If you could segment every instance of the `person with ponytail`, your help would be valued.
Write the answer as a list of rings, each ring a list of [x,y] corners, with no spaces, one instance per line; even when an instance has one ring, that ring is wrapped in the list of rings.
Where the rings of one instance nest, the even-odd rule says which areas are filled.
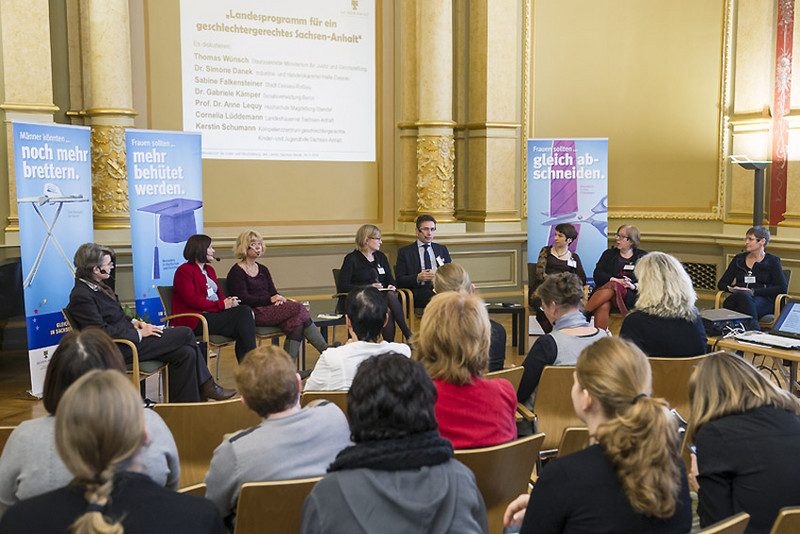
[[[69,532],[76,534],[196,533],[223,533],[222,521],[213,503],[200,497],[175,493],[159,486],[146,476],[137,471],[138,452],[146,441],[145,421],[138,392],[127,378],[116,370],[94,370],[84,375],[69,387],[62,398],[55,420],[55,443],[59,455],[75,478],[68,486],[19,503],[8,510],[0,522],[0,532]]]
[[[687,440],[696,446],[696,467],[693,472],[699,485],[697,513],[703,527],[740,512],[747,512],[751,516],[746,532],[750,534],[768,534],[781,507],[800,505],[800,463],[795,460],[800,454],[800,404],[794,395],[779,388],[750,363],[735,354],[721,352],[707,355],[695,368],[689,382],[689,394],[691,405]]]
[[[510,504],[505,512],[506,526],[518,525],[522,519],[521,534],[566,532],[631,534],[646,533],[685,533],[691,530],[691,505],[685,467],[679,453],[680,441],[677,422],[663,399],[651,397],[651,369],[646,356],[631,342],[613,338],[604,338],[587,347],[578,358],[571,395],[575,412],[586,424],[593,442],[587,449],[552,461],[543,471],[530,495],[522,495]]]

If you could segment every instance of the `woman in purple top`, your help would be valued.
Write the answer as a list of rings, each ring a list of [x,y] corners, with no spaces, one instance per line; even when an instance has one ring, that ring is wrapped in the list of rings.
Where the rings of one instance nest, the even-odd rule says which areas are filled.
[[[228,293],[238,297],[242,303],[251,306],[255,315],[255,325],[260,326],[277,326],[287,335],[283,348],[296,360],[304,336],[320,353],[329,346],[311,319],[308,311],[302,304],[287,299],[278,293],[267,267],[256,262],[263,252],[262,236],[253,229],[240,233],[233,251],[240,261],[231,268],[227,276]]]

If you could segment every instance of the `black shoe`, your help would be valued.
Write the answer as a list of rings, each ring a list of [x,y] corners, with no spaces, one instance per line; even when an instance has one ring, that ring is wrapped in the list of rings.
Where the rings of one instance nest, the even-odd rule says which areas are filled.
[[[237,390],[224,388],[214,382],[213,378],[211,378],[202,385],[200,389],[200,394],[203,398],[220,401],[229,399],[237,394]]]

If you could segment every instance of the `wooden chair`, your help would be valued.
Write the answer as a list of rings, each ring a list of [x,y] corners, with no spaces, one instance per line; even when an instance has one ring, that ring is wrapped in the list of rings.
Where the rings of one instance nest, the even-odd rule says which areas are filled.
[[[167,324],[173,319],[179,317],[197,317],[202,325],[202,334],[197,340],[205,344],[207,351],[207,358],[212,350],[216,352],[216,371],[215,379],[219,382],[220,370],[221,353],[220,351],[223,347],[233,345],[236,339],[216,334],[210,334],[206,318],[202,314],[192,313],[172,314],[172,297],[174,290],[174,286],[158,286],[157,289],[161,302],[166,314],[161,320]]]
[[[501,378],[509,381],[514,388],[515,392],[518,391],[524,371],[524,367],[520,366],[516,366],[484,374],[484,378],[489,379],[496,379]],[[518,423],[524,420],[532,421],[534,417],[533,413],[522,403],[518,403],[516,418]]]
[[[293,480],[245,483],[241,487],[236,512],[235,534],[259,534],[267,531],[273,534],[296,534],[300,532],[301,514],[305,499],[310,493],[314,486],[322,477],[309,478]]]
[[[0,453],[1,453],[11,434],[17,426],[9,425],[0,426]]]
[[[589,432],[587,427],[581,427],[572,426],[564,428],[558,448],[557,456],[560,457],[580,451],[588,447],[590,442]]]
[[[255,332],[258,345],[259,347],[264,340],[271,340],[273,344],[277,344],[277,340],[284,334],[280,327],[274,326],[260,326],[256,325]],[[227,280],[225,277],[217,278],[218,287],[223,295],[230,296],[227,285]],[[217,379],[219,374],[219,369],[217,372]]]
[[[798,298],[796,297],[791,297],[787,294],[780,294],[775,298],[774,305],[774,312],[758,318],[759,324],[762,330],[769,330],[773,328],[786,302],[790,298]],[[721,290],[716,293],[715,300],[715,309],[719,309],[722,305],[723,301],[723,297],[727,297],[731,293]],[[787,288],[791,277],[791,269],[782,269],[787,283]]]
[[[200,497],[205,497],[207,487],[205,483],[199,483],[188,486],[179,489],[177,493],[181,493],[193,495]]]
[[[139,359],[137,346],[132,342],[126,339],[113,339],[115,343],[129,347],[132,355],[132,362],[126,365],[127,372],[131,377],[133,384],[141,391],[144,397],[144,389],[142,382],[154,374],[159,373],[163,402],[169,402],[169,389],[168,364],[159,360],[147,360],[140,363]],[[67,308],[63,308],[62,313],[70,328],[77,331],[76,323],[69,312]]]
[[[203,482],[212,458],[214,449],[221,443],[226,434],[233,433],[260,424],[262,420],[256,413],[248,409],[237,397],[226,401],[194,403],[158,404],[153,408],[162,418],[169,428],[174,438],[178,450],[181,468],[179,486],[184,487]]]
[[[743,534],[749,522],[750,515],[744,512],[742,512],[718,522],[698,532],[697,534]]]
[[[684,358],[648,358],[652,372],[652,396],[661,397],[667,400],[671,408],[675,409],[684,419],[688,418],[690,409],[689,394],[689,379],[694,368],[706,355]]]
[[[542,445],[542,453],[546,455],[555,455],[564,428],[570,426],[582,426],[583,424],[574,412],[571,395],[575,366],[546,366],[543,371],[537,389],[532,412],[535,414],[535,430],[545,434],[545,439]]]
[[[521,494],[527,492],[530,474],[537,461],[540,449],[545,436],[540,433],[499,445],[473,449],[455,450],[455,458],[472,470],[486,506],[490,534],[503,534],[503,515],[508,504]]]
[[[780,510],[775,522],[770,530],[770,534],[795,534],[800,532],[800,507],[794,506],[796,507],[785,507]]]
[[[347,400],[347,395],[348,391],[304,391],[301,396],[301,407],[304,407],[315,402],[326,400],[338,406],[347,417],[348,413],[347,409],[348,405]]]

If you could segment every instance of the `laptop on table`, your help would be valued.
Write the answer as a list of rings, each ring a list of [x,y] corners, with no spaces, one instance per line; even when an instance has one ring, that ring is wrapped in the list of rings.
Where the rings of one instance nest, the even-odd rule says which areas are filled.
[[[755,331],[751,331],[735,334],[733,337],[739,341],[790,350],[800,350],[800,300],[789,300],[780,315],[773,329],[768,333]]]

